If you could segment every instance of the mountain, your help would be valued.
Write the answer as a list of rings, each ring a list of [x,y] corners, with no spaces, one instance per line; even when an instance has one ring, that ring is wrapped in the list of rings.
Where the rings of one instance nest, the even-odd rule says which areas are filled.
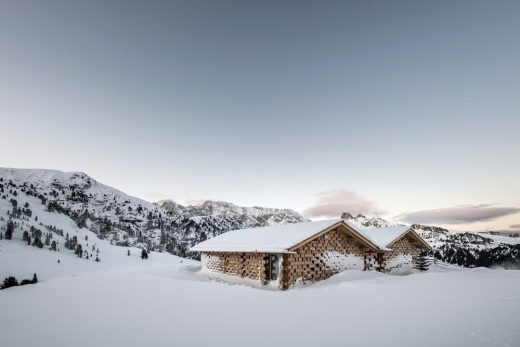
[[[45,235],[64,234],[56,236],[61,243],[66,241],[59,238],[69,233],[71,238],[80,229],[85,228],[95,233],[99,239],[107,240],[116,245],[142,247],[156,251],[166,251],[179,256],[194,258],[198,255],[186,252],[191,246],[206,239],[234,229],[309,221],[292,210],[257,207],[241,207],[227,202],[207,201],[200,205],[192,206],[184,206],[168,200],[154,204],[128,195],[118,190],[100,183],[83,172],[64,172],[53,170],[0,168],[0,227],[5,233],[9,219],[13,222],[15,232],[21,232],[32,229],[32,236],[43,240]],[[52,216],[59,216],[59,226],[54,224]],[[81,244],[81,240],[74,242],[74,246]],[[63,218],[67,219],[70,223],[63,223]],[[45,216],[45,223],[40,219]]]
[[[230,220],[239,222],[242,227],[252,227],[265,226],[277,224],[296,223],[303,222],[309,220],[292,210],[288,209],[282,209],[259,207],[242,207],[228,202],[216,201],[206,201],[199,205],[193,205],[183,206],[171,200],[161,200],[155,204],[165,210],[171,215],[179,216],[181,215],[188,218],[199,218],[212,216],[215,217],[224,217]]]
[[[165,251],[182,257],[197,258],[196,254],[188,252],[190,246],[230,230],[279,224],[305,222],[309,220],[291,210],[257,207],[243,207],[220,201],[207,201],[199,205],[182,205],[170,200],[160,201],[154,204],[128,195],[118,190],[100,183],[82,172],[64,172],[53,170],[21,169],[0,168],[0,238],[12,232],[21,240],[37,247],[68,249],[76,254],[97,258],[99,248],[92,249],[95,244],[94,240],[86,241],[87,236],[82,230],[92,231],[98,239],[106,240],[115,245],[140,247],[156,251]],[[468,267],[500,265],[506,267],[518,267],[520,262],[520,238],[490,234],[468,233],[454,233],[439,227],[415,224],[411,227],[435,248],[435,256],[443,261]],[[354,215],[345,212],[341,217],[365,227],[387,227],[393,224],[381,218],[368,217],[360,214]]]
[[[499,266],[507,268],[520,268],[520,238],[489,234],[473,233],[468,232],[462,233],[455,233],[440,227],[426,225],[414,224],[410,226],[434,248],[434,256],[438,259],[449,263],[467,267],[477,267],[482,266],[486,267]],[[381,218],[373,217],[368,217],[361,214],[354,216],[347,212],[344,212],[341,217],[365,227],[370,227],[381,228],[395,225]]]
[[[364,227],[369,227],[384,228],[394,226],[394,225],[385,220],[381,218],[375,217],[367,217],[361,214],[357,214],[356,216],[351,215],[348,211],[341,214],[341,219],[345,219]]]

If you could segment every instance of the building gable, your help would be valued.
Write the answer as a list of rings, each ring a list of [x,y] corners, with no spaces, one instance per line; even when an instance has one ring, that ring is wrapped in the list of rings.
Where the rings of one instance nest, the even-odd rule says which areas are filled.
[[[300,242],[289,248],[289,251],[293,252],[304,245],[333,231],[338,230],[345,233],[350,237],[351,237],[357,242],[361,244],[365,247],[369,249],[376,250],[378,249],[377,245],[376,245],[350,226],[342,221],[339,222],[304,240]]]
[[[414,241],[413,243],[418,245],[418,248],[423,248],[431,252],[432,248],[422,237],[421,237],[411,228],[409,228],[409,229],[390,243],[388,245],[389,248],[392,248],[392,245],[396,244],[398,241],[404,238],[409,238],[413,240]]]
[[[349,231],[342,223],[331,229],[323,232],[302,244],[298,245],[289,253],[282,256],[283,260],[281,280],[280,284],[281,288],[288,288],[298,282],[305,283],[310,283],[326,279],[333,275],[346,270],[366,270],[365,253],[369,247],[356,234]]]

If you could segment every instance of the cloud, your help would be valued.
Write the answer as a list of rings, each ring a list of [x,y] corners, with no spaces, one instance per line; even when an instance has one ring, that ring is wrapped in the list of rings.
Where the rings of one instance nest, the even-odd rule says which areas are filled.
[[[323,192],[316,194],[317,200],[315,204],[303,211],[303,214],[310,218],[319,218],[323,217],[328,218],[339,218],[343,212],[349,212],[352,214],[356,214],[360,213],[363,214],[376,212],[376,207],[374,203],[366,199],[366,198],[346,189],[338,189],[336,190]]]
[[[520,224],[514,224],[509,226],[511,227],[509,228],[514,229],[520,229]]]
[[[403,222],[426,224],[432,223],[449,224],[461,224],[492,220],[504,216],[520,212],[520,208],[514,207],[494,207],[491,205],[469,205],[467,206],[462,206],[429,210],[425,210],[405,213],[397,216],[396,219]]]

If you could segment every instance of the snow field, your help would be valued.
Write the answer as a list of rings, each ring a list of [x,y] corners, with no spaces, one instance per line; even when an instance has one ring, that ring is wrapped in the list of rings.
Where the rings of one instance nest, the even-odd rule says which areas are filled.
[[[98,346],[244,346],[263,346],[267,343],[307,346],[325,345],[330,346],[372,346],[380,344],[387,346],[519,346],[520,330],[517,323],[520,316],[520,271],[477,269],[461,269],[451,266],[435,266],[431,272],[400,276],[385,275],[377,272],[347,271],[315,285],[283,291],[261,289],[235,278],[229,283],[229,276],[213,276],[200,272],[200,263],[164,254],[152,253],[148,262],[126,256],[123,248],[114,247],[114,258],[121,258],[118,268],[93,269],[96,271],[54,274],[39,284],[0,290],[0,310],[9,313],[0,315],[0,335],[4,346]],[[11,259],[12,253],[0,252],[1,263]],[[26,248],[34,252],[51,252],[30,247]],[[3,250],[7,241],[0,242]]]

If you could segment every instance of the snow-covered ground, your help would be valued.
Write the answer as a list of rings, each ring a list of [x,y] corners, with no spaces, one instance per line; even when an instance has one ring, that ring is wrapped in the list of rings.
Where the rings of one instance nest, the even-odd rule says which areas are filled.
[[[262,346],[273,344],[293,346],[376,346],[520,346],[520,271],[458,268],[451,266],[436,266],[430,272],[401,276],[385,275],[377,272],[347,271],[315,285],[283,291],[257,288],[250,282],[231,284],[199,272],[200,263],[163,253],[151,253],[149,260],[140,260],[137,249],[131,249],[131,257],[126,256],[126,249],[98,241],[104,259],[100,263],[79,259],[72,254],[25,246],[20,242],[0,240],[0,276],[10,274],[30,278],[35,270],[42,281],[38,284],[12,288],[0,291],[0,340],[2,346],[204,346]]]
[[[31,205],[33,217],[14,219],[18,224],[11,240],[0,240],[0,280],[13,275],[19,280],[31,278],[36,272],[41,283],[0,290],[0,347],[31,346],[229,346],[264,346],[268,344],[283,344],[291,346],[375,346],[520,346],[520,340],[520,271],[458,268],[453,266],[436,267],[428,273],[416,273],[405,276],[393,276],[374,272],[348,271],[317,284],[281,292],[270,286],[261,288],[253,281],[245,281],[227,276],[212,276],[200,272],[200,263],[163,253],[152,252],[148,260],[139,259],[140,249],[115,246],[85,228],[78,228],[76,223],[63,214],[48,212],[37,198],[18,193],[18,206]],[[50,251],[48,245],[41,248],[26,245],[22,238],[22,230],[29,230],[31,226],[47,232],[46,225],[51,225],[77,238],[90,253],[89,259],[77,257],[73,251],[64,247],[65,238],[53,232],[53,240],[58,242],[59,252]],[[0,198],[1,227],[5,228],[10,202]],[[101,262],[93,260],[98,253]]]
[[[511,237],[504,235],[496,235],[481,233],[480,235],[487,238],[491,239],[498,243],[505,244],[515,245],[516,244],[520,244],[520,237]]]

